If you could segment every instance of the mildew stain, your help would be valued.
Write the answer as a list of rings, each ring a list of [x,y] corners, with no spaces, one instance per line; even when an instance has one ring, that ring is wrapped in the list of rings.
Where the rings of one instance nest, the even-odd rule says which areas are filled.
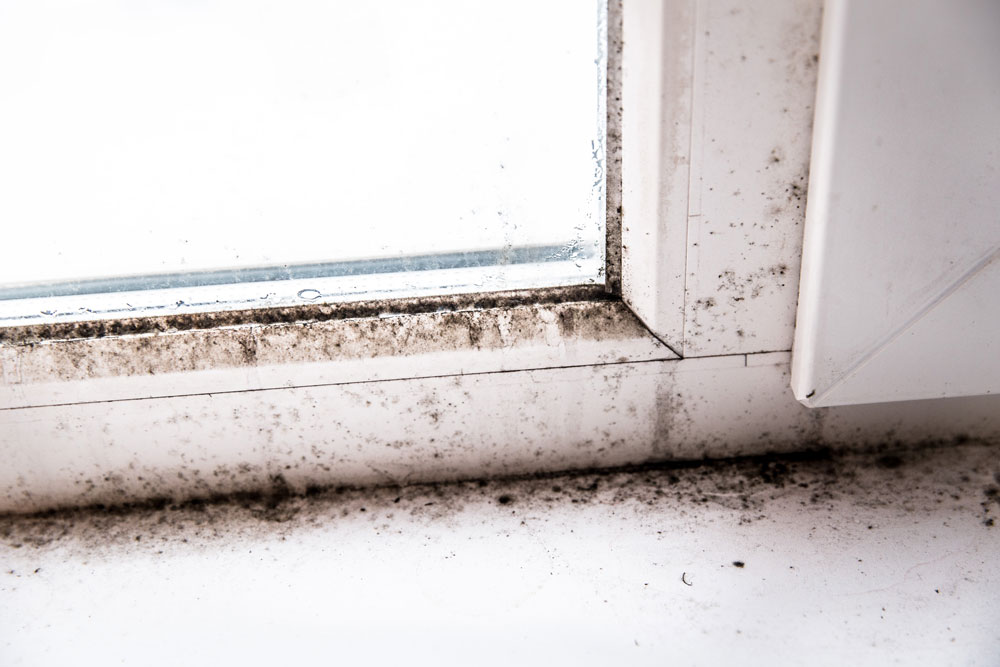
[[[42,342],[213,329],[222,327],[323,322],[384,317],[388,315],[414,315],[432,313],[469,311],[571,302],[617,300],[602,285],[585,285],[570,287],[397,299],[371,300],[346,303],[304,305],[289,307],[177,314],[167,316],[112,319],[0,328],[0,345],[29,345]]]
[[[545,344],[572,340],[610,342],[650,337],[645,328],[624,304],[603,295],[596,300],[426,312],[405,316],[348,318],[217,327],[209,330],[173,330],[38,342],[27,342],[39,336],[56,335],[56,327],[22,332],[0,329],[0,333],[22,341],[0,345],[6,385],[208,370],[415,355],[468,350],[498,350],[521,344]],[[169,317],[143,325],[170,327]],[[357,312],[353,308],[341,314]]]
[[[758,98],[745,100],[755,106],[744,122],[753,124],[754,137],[732,132],[729,121],[739,116],[720,112],[709,117],[716,124],[705,127],[705,140],[713,152],[703,168],[713,181],[701,194],[698,239],[689,244],[688,267],[698,267],[689,277],[685,305],[685,356],[754,351],[759,343],[770,349],[786,349],[791,345],[808,176],[822,3],[807,1],[780,9],[760,7],[732,20],[727,29],[738,35],[740,51],[730,46],[709,53],[708,67],[718,68],[718,78],[703,85],[720,87],[737,82],[737,77],[751,77],[758,87]],[[734,25],[750,28],[752,18],[765,19],[782,28],[767,40],[748,29],[738,34]],[[772,268],[784,265],[787,276],[772,275]],[[715,300],[715,306],[706,307],[709,297]],[[750,300],[761,300],[751,309]]]
[[[156,553],[170,547],[193,548],[240,536],[281,535],[350,517],[364,517],[379,531],[393,529],[394,517],[433,523],[473,507],[533,516],[555,507],[573,508],[599,504],[637,512],[686,512],[697,506],[710,505],[726,510],[737,526],[768,518],[770,503],[788,497],[818,513],[851,506],[861,513],[875,507],[896,507],[899,513],[919,515],[945,509],[969,515],[986,530],[993,529],[1000,504],[1000,475],[995,446],[951,443],[946,447],[890,451],[872,455],[833,455],[828,449],[783,456],[760,456],[695,462],[671,462],[598,471],[535,475],[490,480],[359,489],[310,486],[296,493],[280,474],[272,475],[267,489],[177,502],[161,497],[136,504],[44,512],[28,516],[0,516],[0,542],[5,548],[96,552],[120,548]]]
[[[791,274],[789,266],[783,263],[779,263],[739,276],[735,270],[726,270],[718,275],[717,292],[722,295],[733,305],[748,299],[755,299],[772,290],[779,290],[785,287]]]

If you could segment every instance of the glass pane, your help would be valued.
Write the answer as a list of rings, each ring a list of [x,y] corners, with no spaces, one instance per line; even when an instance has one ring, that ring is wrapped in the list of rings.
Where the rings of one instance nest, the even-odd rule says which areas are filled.
[[[0,215],[3,249],[0,265],[0,324],[25,324],[64,319],[131,316],[156,311],[206,310],[603,282],[604,255],[604,180],[606,3],[575,0],[386,0],[368,3],[312,0],[1,0],[0,5]]]

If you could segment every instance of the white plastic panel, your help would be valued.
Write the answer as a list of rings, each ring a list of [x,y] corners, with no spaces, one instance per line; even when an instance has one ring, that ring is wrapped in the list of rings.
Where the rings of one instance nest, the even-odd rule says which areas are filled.
[[[909,445],[954,438],[995,440],[1000,432],[1000,395],[810,411],[791,398],[787,353],[719,357],[451,375],[403,380],[385,380],[0,410],[0,513],[42,510],[55,506],[118,502],[164,496],[184,498],[267,487],[278,474],[297,492],[311,485],[399,484],[642,464],[670,459],[691,460],[795,451],[809,445],[864,449],[897,443]]]
[[[822,4],[820,0],[803,0],[750,4],[733,0],[636,0],[625,2],[623,77],[623,297],[653,332],[685,357],[786,350],[791,348],[807,182]]]
[[[692,77],[696,0],[659,1],[625,0],[623,18],[622,93],[624,97],[622,129],[622,195],[624,211],[622,221],[622,298],[657,336],[678,351],[682,348],[684,324],[684,287]]]
[[[1000,389],[1000,356],[996,339],[1000,328],[1000,104],[1000,4],[986,0],[941,3],[933,0],[868,2],[836,0],[827,6],[792,384],[798,399],[815,406],[992,393]]]
[[[684,356],[695,356],[785,350],[791,347],[797,285],[794,277],[799,265],[806,190],[822,8],[821,0],[746,3],[739,0],[699,0],[694,77],[687,239]]]

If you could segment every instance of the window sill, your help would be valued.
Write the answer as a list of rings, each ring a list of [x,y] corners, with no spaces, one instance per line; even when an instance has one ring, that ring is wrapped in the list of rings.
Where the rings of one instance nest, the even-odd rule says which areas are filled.
[[[460,300],[436,299],[320,307],[308,321],[209,325],[218,315],[173,322],[168,318],[140,320],[134,324],[154,331],[80,338],[81,333],[128,330],[128,323],[59,325],[45,333],[28,328],[4,332],[10,342],[0,345],[3,384],[0,388],[0,409],[5,409],[213,394],[450,376],[673,359],[678,357],[652,335],[622,302],[613,299],[552,301],[553,297],[596,296],[588,288],[539,291],[534,302],[480,308],[477,303],[515,298],[519,294],[473,295]],[[249,311],[256,320],[268,319],[268,313]],[[447,304],[450,310],[433,310]]]

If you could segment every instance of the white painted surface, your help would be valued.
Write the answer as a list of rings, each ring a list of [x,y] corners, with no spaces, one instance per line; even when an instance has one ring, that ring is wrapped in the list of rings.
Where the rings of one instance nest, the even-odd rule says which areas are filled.
[[[787,397],[787,377],[777,366],[746,368],[743,356],[676,363],[634,363],[374,382],[0,410],[0,457],[8,463],[0,469],[0,511],[27,511],[46,507],[164,496],[179,498],[270,486],[272,476],[279,474],[296,490],[312,484],[377,484],[454,479],[617,465],[674,457],[689,458],[798,446],[814,423],[809,411]]]
[[[815,406],[992,393],[1000,391],[1000,299],[1000,131],[1000,5],[988,1],[872,3],[839,0],[829,3],[824,31],[823,58],[792,384],[798,399]]]
[[[268,510],[265,502],[120,515],[88,514],[0,523],[0,661],[5,665],[256,665],[324,663],[488,665],[665,665],[993,665],[1000,654],[1000,528],[983,525],[998,508],[982,492],[995,487],[996,451],[968,447],[916,458],[890,470],[866,460],[772,468],[770,483],[759,465],[574,478],[453,488],[411,488],[293,499]]]
[[[790,396],[787,353],[615,364],[383,381],[0,410],[0,511],[28,511],[58,506],[116,502],[162,496],[180,498],[270,487],[277,474],[296,491],[315,485],[399,484],[614,466],[675,459],[691,460],[803,449],[805,445],[852,449],[953,440],[957,437],[995,440],[1000,432],[1000,395],[965,400],[905,402],[866,410],[866,406],[810,411]]]

